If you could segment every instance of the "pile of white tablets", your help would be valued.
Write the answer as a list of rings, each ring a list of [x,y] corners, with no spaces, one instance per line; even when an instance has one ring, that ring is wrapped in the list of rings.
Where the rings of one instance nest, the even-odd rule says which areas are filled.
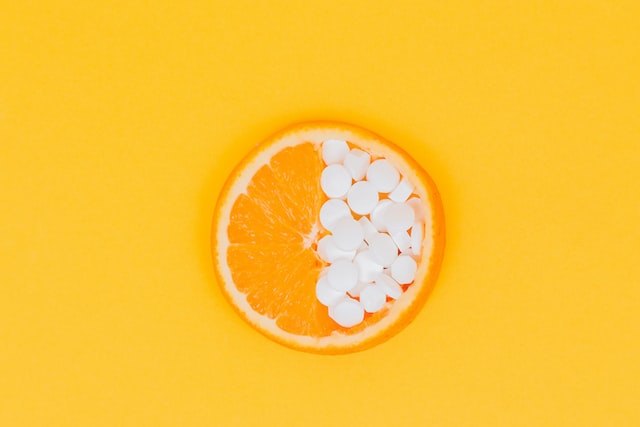
[[[322,143],[322,157],[326,166],[321,175],[321,188],[328,198],[320,210],[320,223],[329,233],[319,240],[317,248],[318,254],[328,265],[322,272],[316,286],[316,295],[319,301],[328,308],[329,316],[342,327],[352,327],[362,322],[366,313],[374,313],[382,309],[387,303],[387,299],[397,299],[403,294],[403,285],[411,285],[415,276],[424,236],[424,213],[422,201],[413,194],[414,186],[385,158],[376,158],[373,162],[371,154],[357,148],[351,148],[345,140],[330,139]]]

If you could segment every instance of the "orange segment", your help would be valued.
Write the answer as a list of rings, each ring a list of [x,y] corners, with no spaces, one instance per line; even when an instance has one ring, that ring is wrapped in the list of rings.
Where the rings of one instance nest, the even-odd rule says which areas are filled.
[[[320,157],[319,148],[310,143],[304,143],[294,147],[288,147],[274,156],[270,163],[271,168],[280,181],[282,191],[279,194],[286,199],[286,205],[296,217],[299,226],[303,227],[303,232],[310,232],[312,227],[317,224],[317,215],[323,200],[319,179],[323,167]]]
[[[425,172],[404,152],[389,142],[365,130],[349,125],[325,122],[298,125],[279,133],[261,144],[240,163],[223,188],[214,217],[212,245],[216,274],[223,293],[237,312],[259,331],[278,342],[297,349],[321,353],[342,353],[361,350],[383,341],[398,331],[412,319],[425,300],[437,276],[444,246],[443,219],[440,200],[434,184]],[[341,327],[328,316],[327,308],[316,299],[315,286],[325,264],[316,253],[316,243],[326,232],[319,224],[319,210],[326,198],[320,187],[320,176],[324,167],[320,150],[322,141],[329,138],[345,139],[353,147],[359,147],[371,153],[373,157],[386,157],[417,184],[415,192],[426,202],[428,217],[424,219],[428,225],[423,249],[428,253],[421,258],[416,280],[397,301],[388,300],[385,308],[374,314],[367,313],[363,322],[351,328]]]
[[[314,288],[320,265],[311,249],[302,249],[298,252],[283,257],[282,253],[288,253],[292,246],[266,246],[262,248],[247,244],[229,246],[228,261],[231,267],[233,280],[239,290],[245,294],[250,305],[259,313],[275,319],[277,324],[288,332],[300,334],[316,333],[322,330],[326,336],[330,332],[326,326],[331,324],[328,317],[321,319],[325,325],[301,315],[303,312],[313,314],[316,310],[323,311],[315,299]]]
[[[275,155],[269,165],[265,165],[258,170],[249,183],[245,194],[241,194],[233,206],[231,224],[228,233],[230,243],[261,243],[281,242],[294,243],[295,238],[307,235],[316,223],[315,217],[321,203],[321,194],[317,177],[320,173],[322,166],[319,162],[319,154],[312,144],[302,144],[295,147],[290,147]]]
[[[321,265],[310,245],[313,238],[311,234],[317,221],[317,216],[322,200],[317,178],[322,168],[317,149],[310,142],[284,149],[273,157],[268,165],[262,166],[251,179],[247,188],[247,194],[241,194],[233,205],[228,235],[231,245],[228,250],[228,262],[235,285],[247,298],[248,303],[258,312],[276,320],[277,325],[287,332],[298,334],[308,334],[329,335],[333,329],[332,321],[315,298],[314,289]]]

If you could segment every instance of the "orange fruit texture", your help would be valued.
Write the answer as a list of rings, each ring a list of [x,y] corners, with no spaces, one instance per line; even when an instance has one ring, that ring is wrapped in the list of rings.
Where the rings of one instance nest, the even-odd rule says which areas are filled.
[[[310,122],[291,126],[273,135],[255,147],[233,170],[221,191],[214,214],[211,239],[213,260],[217,279],[223,294],[237,313],[257,330],[273,340],[295,349],[316,353],[336,354],[360,351],[385,341],[409,323],[424,304],[437,278],[443,254],[445,237],[442,203],[433,180],[411,157],[396,145],[373,133],[357,126],[334,122]],[[324,166],[321,155],[321,143],[328,139],[340,139],[371,154],[373,158],[387,158],[405,176],[415,184],[414,193],[423,201],[425,213],[425,235],[415,280],[396,301],[389,301],[381,311],[367,314],[363,322],[351,328],[341,327],[328,316],[326,307],[316,299],[315,286],[321,271],[326,265],[316,253],[317,241],[328,232],[319,224],[319,211],[326,198],[320,187],[320,177]]]

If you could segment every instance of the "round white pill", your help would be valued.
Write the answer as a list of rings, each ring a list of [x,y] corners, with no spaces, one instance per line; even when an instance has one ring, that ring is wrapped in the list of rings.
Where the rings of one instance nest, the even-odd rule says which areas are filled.
[[[357,266],[358,270],[358,279],[362,282],[370,282],[374,280],[383,270],[383,266],[374,261],[371,256],[369,250],[364,250],[356,255],[353,262]]]
[[[393,278],[388,275],[383,273],[377,276],[374,282],[387,296],[394,299],[398,299],[402,295],[403,291],[401,287]]]
[[[399,231],[391,234],[391,236],[398,249],[402,253],[406,253],[410,249],[411,243],[411,237],[407,231]]]
[[[411,230],[411,250],[414,255],[420,255],[423,241],[424,234],[423,225],[420,223],[415,223]]]
[[[333,240],[338,248],[346,251],[357,250],[362,244],[364,237],[364,231],[361,224],[352,218],[342,218],[336,222],[333,232]]]
[[[351,217],[351,212],[347,203],[339,199],[329,199],[322,206],[319,214],[320,222],[325,229],[332,231],[336,222],[341,219],[347,217]]]
[[[347,142],[343,140],[334,139],[330,139],[323,142],[322,147],[322,156],[325,163],[328,164],[342,163],[349,152],[349,148]]]
[[[373,210],[370,216],[371,222],[379,232],[387,231],[384,219],[385,214],[386,210],[393,202],[388,199],[384,199],[379,201],[377,205]]]
[[[320,277],[317,282],[316,287],[316,296],[320,303],[326,306],[331,306],[335,304],[342,299],[346,294],[331,287],[328,282],[327,275]]]
[[[400,175],[396,168],[386,159],[381,159],[373,162],[367,170],[366,174],[367,180],[371,182],[380,192],[387,193],[395,189],[398,184],[400,179]]]
[[[371,158],[369,154],[359,149],[354,148],[345,156],[344,163],[345,166],[350,173],[353,179],[357,181],[363,179],[369,166]]]
[[[339,302],[335,305],[329,308],[329,315],[335,322],[344,327],[352,327],[362,322],[364,318],[364,310],[360,303],[357,301],[347,297]]]
[[[355,287],[358,281],[358,276],[359,272],[357,267],[352,262],[345,260],[338,260],[328,267],[327,280],[330,286],[337,291],[346,292]]]
[[[390,266],[398,256],[398,248],[391,237],[385,233],[379,233],[369,238],[369,252],[373,260],[384,267]]]
[[[412,208],[408,205],[404,203],[393,203],[385,209],[383,217],[384,224],[391,234],[400,231],[406,231],[413,225],[415,218],[415,214]]]
[[[349,206],[356,214],[363,215],[369,214],[378,204],[379,196],[375,186],[367,181],[358,181],[348,190],[347,201]]]
[[[370,313],[374,313],[382,309],[386,301],[386,295],[377,285],[371,285],[373,286],[368,286],[363,289],[360,294],[360,301],[365,311]]]
[[[328,197],[333,198],[340,198],[345,197],[351,186],[352,180],[351,176],[344,166],[339,164],[331,164],[322,171],[321,178],[321,188]]]
[[[414,280],[417,267],[416,261],[412,257],[408,255],[400,255],[393,263],[390,268],[391,273],[391,277],[395,280],[400,284],[409,284]]]
[[[407,201],[410,195],[412,194],[414,187],[406,178],[402,178],[402,179],[395,189],[389,194],[389,199],[399,203]]]
[[[356,250],[349,251],[345,251],[337,247],[334,240],[334,236],[328,235],[322,238],[318,241],[317,248],[317,252],[321,259],[328,263],[332,263],[340,259],[344,259],[350,261],[354,258],[356,254]]]

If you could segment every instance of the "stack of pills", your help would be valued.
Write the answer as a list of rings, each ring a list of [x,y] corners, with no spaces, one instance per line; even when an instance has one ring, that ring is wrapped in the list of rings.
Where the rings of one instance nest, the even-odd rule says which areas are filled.
[[[317,254],[329,265],[322,271],[316,286],[316,295],[319,301],[328,308],[329,316],[342,327],[352,327],[362,322],[366,313],[374,313],[382,309],[388,301],[398,299],[405,288],[413,282],[422,246],[424,233],[424,213],[422,201],[413,194],[414,186],[385,158],[376,158],[373,162],[371,154],[358,148],[350,148],[346,141],[332,139],[322,142],[322,157],[326,166],[321,175],[321,188],[328,198],[320,210],[320,224],[329,232],[318,241]]]

